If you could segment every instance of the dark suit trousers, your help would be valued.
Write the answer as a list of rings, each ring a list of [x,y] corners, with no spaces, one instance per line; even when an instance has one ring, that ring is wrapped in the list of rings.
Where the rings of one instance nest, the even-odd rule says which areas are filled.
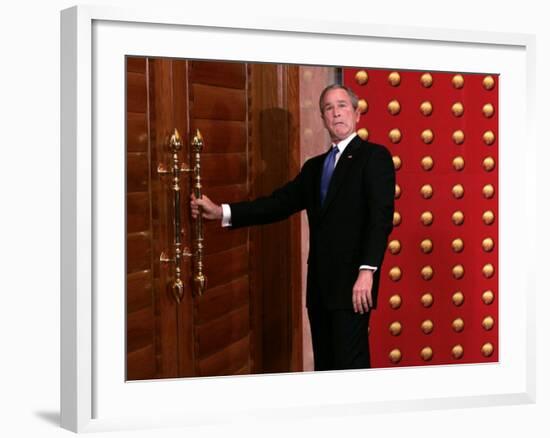
[[[328,310],[321,305],[308,307],[308,314],[310,322],[315,366],[315,371],[370,368],[370,358],[368,332],[370,312],[362,314],[356,313],[351,309]]]

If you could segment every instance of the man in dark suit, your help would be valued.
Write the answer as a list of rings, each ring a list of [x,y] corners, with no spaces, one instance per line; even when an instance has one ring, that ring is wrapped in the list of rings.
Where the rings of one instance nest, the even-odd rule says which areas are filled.
[[[324,88],[319,101],[322,119],[333,143],[330,150],[307,161],[296,178],[266,197],[239,203],[216,205],[205,196],[191,201],[192,217],[198,217],[200,207],[205,219],[221,219],[224,226],[238,227],[275,222],[303,209],[307,210],[310,235],[307,281],[307,305],[311,328],[315,370],[370,368],[368,329],[370,311],[376,307],[380,270],[392,225],[394,206],[395,174],[392,158],[386,148],[360,139],[356,134],[356,125],[360,117],[356,96],[349,88],[337,84]]]

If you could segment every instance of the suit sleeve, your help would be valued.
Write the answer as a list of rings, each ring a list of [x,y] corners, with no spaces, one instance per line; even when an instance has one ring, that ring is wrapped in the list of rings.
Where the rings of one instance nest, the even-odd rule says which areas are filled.
[[[360,264],[381,267],[387,244],[387,239],[393,228],[393,222],[395,187],[395,172],[393,162],[389,152],[385,147],[376,145],[369,160],[368,160],[363,178],[368,207],[368,218],[362,246],[363,250]]]
[[[266,224],[276,222],[285,219],[292,214],[305,208],[305,181],[309,174],[307,161],[301,171],[294,179],[276,190],[268,196],[261,197],[251,201],[240,202],[230,204],[231,212],[231,226],[235,228],[252,225]]]

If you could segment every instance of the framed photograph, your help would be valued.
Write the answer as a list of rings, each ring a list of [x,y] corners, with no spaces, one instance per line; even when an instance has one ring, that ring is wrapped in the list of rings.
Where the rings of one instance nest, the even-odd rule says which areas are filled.
[[[79,6],[62,11],[61,34],[62,66],[62,213],[62,319],[61,323],[62,371],[61,426],[76,431],[194,425],[285,416],[302,417],[443,407],[467,407],[534,402],[534,322],[532,269],[535,228],[534,211],[527,206],[535,204],[535,174],[529,162],[535,151],[531,113],[534,101],[534,36],[336,23],[288,22],[271,19],[238,22],[212,17],[207,19],[180,14]],[[218,299],[219,310],[175,310],[172,322],[139,304],[128,292],[133,287],[137,296],[150,296],[142,258],[128,256],[140,252],[151,258],[171,293],[163,295],[170,305],[194,294],[194,286],[176,287],[177,274],[167,274],[141,245],[147,235],[134,211],[155,214],[141,208],[140,179],[133,173],[152,152],[140,149],[139,127],[143,125],[162,151],[161,129],[168,130],[167,113],[151,92],[169,85],[173,96],[210,95],[205,83],[216,88],[229,80],[223,113],[238,113],[240,77],[270,75],[269,66],[278,74],[290,65],[296,81],[287,88],[300,90],[301,77],[310,81],[322,73],[328,83],[338,80],[352,87],[362,99],[362,84],[378,79],[396,87],[396,78],[419,78],[418,86],[427,88],[441,80],[460,88],[460,79],[479,81],[479,89],[494,89],[496,112],[483,112],[494,128],[482,130],[483,140],[497,162],[490,197],[498,206],[497,221],[484,210],[483,223],[493,225],[498,241],[490,263],[482,265],[484,277],[492,279],[497,301],[481,293],[473,297],[456,289],[415,295],[406,291],[383,295],[385,302],[418,301],[428,308],[433,300],[448,299],[450,310],[474,298],[483,312],[487,304],[494,304],[492,317],[480,313],[479,333],[489,332],[490,341],[463,345],[448,334],[418,351],[399,348],[400,323],[392,324],[375,368],[349,371],[307,372],[302,338],[289,330],[284,335],[300,347],[300,355],[288,347],[283,373],[276,361],[266,361],[263,369],[257,347],[242,361],[226,367],[226,357],[242,355],[243,336],[230,334],[218,318],[224,311],[262,327],[262,315],[253,313],[256,297],[243,307],[227,308]],[[193,339],[205,351],[190,363],[184,351],[189,342],[143,344],[144,325],[184,325],[180,333],[200,333],[202,329],[185,326],[187,313],[214,320],[213,340]],[[376,131],[383,121],[366,117],[357,134],[389,144],[396,168],[409,164],[405,141],[394,148],[410,132],[396,129]],[[205,150],[203,171],[212,193],[229,194],[217,176],[222,172],[210,154],[232,154],[227,166],[239,176],[241,159],[231,142],[219,141],[214,152]],[[220,131],[237,133],[233,120],[220,121],[219,112],[211,116],[218,124],[205,122],[208,111],[193,101],[195,116],[184,116],[186,131],[199,127],[213,138],[220,138]],[[264,253],[286,250],[263,236],[241,236],[226,240],[222,241],[253,248],[259,266]],[[254,175],[279,144],[271,135],[262,149],[243,152],[249,160],[243,174]],[[303,125],[316,106],[318,91],[293,103],[280,93],[273,99],[292,107]],[[298,172],[305,159],[327,147],[305,145],[295,157],[290,152],[282,172]],[[172,203],[168,170],[170,153],[164,150],[154,184],[167,187],[162,203]],[[185,71],[203,79],[192,89],[173,90],[179,86],[162,82]],[[479,156],[452,154],[454,171],[466,170]],[[291,325],[303,325],[302,298],[292,301]],[[285,236],[293,243],[306,222],[298,217]],[[154,107],[156,116],[143,121],[129,108]],[[412,256],[424,281],[439,274]],[[407,98],[392,99],[383,113],[398,114]],[[468,100],[453,106],[449,117],[461,117],[470,110]],[[301,268],[307,264],[299,246],[286,248],[293,258]],[[471,273],[470,265],[455,264],[452,273],[456,280]],[[286,274],[300,294],[302,275],[291,267]],[[388,282],[401,279],[392,266],[383,265],[382,274]],[[440,120],[440,125],[449,130],[448,143],[460,144],[459,132]],[[429,171],[434,154],[423,154],[420,172]],[[281,128],[281,112],[269,111],[264,116]],[[425,129],[417,140],[431,145],[434,133]],[[213,282],[213,299],[222,296],[221,280]],[[454,317],[453,330],[461,333],[464,320]],[[434,188],[423,185],[421,196],[430,199]],[[274,273],[266,272],[246,281],[256,283]],[[453,239],[453,250],[461,253],[464,242]],[[247,82],[249,96],[264,95]],[[238,297],[241,285],[237,277],[231,296]],[[261,193],[261,187],[245,181],[252,193]],[[432,331],[427,318],[421,325],[425,335]],[[254,122],[246,121],[254,146]],[[168,247],[164,259],[170,266],[174,260]],[[254,333],[246,335],[247,346],[254,345]],[[225,262],[206,253],[219,266]],[[452,196],[462,198],[455,184]],[[268,320],[264,334],[273,329]],[[378,321],[376,327],[386,327],[387,322]],[[491,332],[495,318],[499,329]],[[176,358],[166,359],[166,350]]]

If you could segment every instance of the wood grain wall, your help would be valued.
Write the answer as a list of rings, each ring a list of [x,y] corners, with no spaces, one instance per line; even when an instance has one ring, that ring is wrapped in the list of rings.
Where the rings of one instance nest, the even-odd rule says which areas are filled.
[[[127,125],[126,129],[127,135],[127,188],[126,203],[127,221],[126,225],[127,239],[126,247],[127,259],[127,282],[126,286],[127,300],[127,376],[128,380],[147,378],[156,374],[155,347],[155,319],[153,299],[153,287],[154,279],[152,258],[153,254],[151,245],[152,225],[150,204],[151,192],[151,178],[149,170],[149,140],[150,136],[148,120],[149,106],[147,87],[148,79],[146,59],[128,58],[127,63]]]

